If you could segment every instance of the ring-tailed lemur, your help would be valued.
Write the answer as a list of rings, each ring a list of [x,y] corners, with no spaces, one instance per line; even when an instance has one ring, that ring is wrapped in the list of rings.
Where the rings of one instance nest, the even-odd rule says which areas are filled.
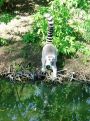
[[[47,13],[43,16],[47,19],[48,23],[48,34],[46,43],[43,48],[42,51],[42,60],[41,58],[42,64],[42,72],[46,72],[47,69],[51,69],[52,71],[52,78],[53,80],[56,79],[57,75],[57,69],[56,65],[57,59],[57,49],[56,48],[52,43],[53,33],[54,27],[53,23],[54,24],[52,16],[48,13]]]

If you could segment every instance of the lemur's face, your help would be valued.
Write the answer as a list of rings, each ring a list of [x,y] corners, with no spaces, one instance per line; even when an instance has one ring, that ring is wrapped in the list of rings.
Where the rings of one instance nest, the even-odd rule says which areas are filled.
[[[52,65],[53,67],[55,63],[55,57],[53,56],[47,56],[46,59],[46,64],[45,62],[46,69],[52,69]]]

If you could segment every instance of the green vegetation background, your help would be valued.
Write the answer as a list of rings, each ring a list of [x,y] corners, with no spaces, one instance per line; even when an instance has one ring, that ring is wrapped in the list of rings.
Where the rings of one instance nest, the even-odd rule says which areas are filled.
[[[49,12],[53,16],[54,22],[55,32],[54,30],[53,42],[56,46],[58,49],[59,53],[61,53],[65,55],[73,55],[78,51],[84,52],[85,54],[89,56],[90,55],[90,51],[88,47],[87,49],[87,44],[90,44],[90,13],[90,4],[89,0],[51,0],[53,1],[48,1],[48,6],[44,6],[46,7],[40,5],[37,10],[35,14],[34,12],[34,20],[32,32],[31,31],[25,34],[22,38],[23,41],[27,43],[35,43],[39,41],[40,41],[41,46],[43,46],[43,42],[46,41],[47,33],[47,22],[44,20],[43,15],[44,13]],[[6,12],[1,12],[0,21],[0,22],[4,22],[7,23],[15,16],[7,12],[9,4],[6,4]],[[0,0],[0,5],[1,9],[2,9],[7,0]],[[4,45],[7,44],[6,40],[5,40],[2,38],[0,38],[0,45]],[[8,3],[12,6],[13,6],[13,2],[16,2],[13,0],[8,0]],[[43,4],[45,2],[47,2],[47,0],[43,0]]]

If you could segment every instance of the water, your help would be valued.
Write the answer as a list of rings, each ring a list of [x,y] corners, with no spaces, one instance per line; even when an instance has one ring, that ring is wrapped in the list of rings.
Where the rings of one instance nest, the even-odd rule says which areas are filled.
[[[2,80],[1,82],[0,80],[0,121],[90,121],[90,86],[85,85],[81,84],[74,84],[70,83],[63,85],[50,85],[42,83],[40,84],[16,84],[10,83],[6,81]]]

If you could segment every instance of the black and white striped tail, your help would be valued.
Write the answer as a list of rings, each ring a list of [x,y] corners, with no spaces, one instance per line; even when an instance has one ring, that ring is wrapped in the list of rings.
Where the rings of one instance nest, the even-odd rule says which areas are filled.
[[[53,37],[54,25],[53,19],[51,15],[49,13],[45,13],[47,14],[44,14],[44,17],[47,19],[48,23],[48,29],[47,42],[52,42]]]

